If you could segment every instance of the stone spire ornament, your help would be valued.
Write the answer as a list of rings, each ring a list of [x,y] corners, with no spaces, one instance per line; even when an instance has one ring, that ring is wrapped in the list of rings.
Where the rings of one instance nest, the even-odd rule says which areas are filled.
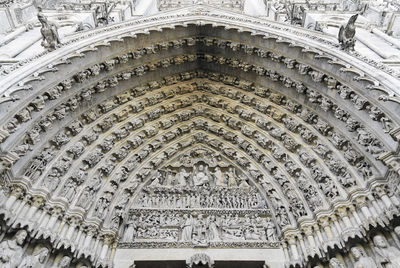
[[[354,14],[356,15],[351,16],[349,20],[346,25],[342,25],[339,30],[338,39],[341,46],[341,49],[347,51],[354,51],[355,39],[355,22],[358,16],[358,14]]]

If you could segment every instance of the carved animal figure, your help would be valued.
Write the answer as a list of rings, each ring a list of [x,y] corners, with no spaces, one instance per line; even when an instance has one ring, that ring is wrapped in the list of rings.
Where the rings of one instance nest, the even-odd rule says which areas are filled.
[[[352,51],[354,50],[355,40],[355,22],[358,16],[358,14],[354,14],[356,15],[351,16],[349,20],[346,25],[342,25],[340,28],[338,36],[339,43],[341,44],[341,49],[347,51]]]
[[[58,34],[57,28],[55,24],[48,21],[41,11],[41,9],[39,9],[38,18],[42,26],[40,31],[42,35],[43,39],[41,45],[51,51],[55,50],[57,46],[61,43]]]

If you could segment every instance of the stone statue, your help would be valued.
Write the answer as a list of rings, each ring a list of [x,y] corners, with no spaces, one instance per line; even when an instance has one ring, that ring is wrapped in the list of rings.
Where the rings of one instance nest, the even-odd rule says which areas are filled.
[[[194,240],[198,243],[205,243],[206,241],[206,234],[207,236],[206,228],[207,228],[203,215],[202,216],[201,214],[197,216],[197,218],[194,223],[193,234],[193,240]]]
[[[48,248],[44,247],[43,247],[39,249],[33,254],[33,255],[25,257],[21,263],[18,267],[19,268],[40,268],[44,267],[47,256],[48,258],[49,252]]]
[[[82,192],[76,204],[76,205],[81,207],[87,209],[89,208],[97,191],[101,188],[101,179],[97,176],[93,176],[88,179],[89,180],[87,185]]]
[[[346,25],[342,25],[339,30],[338,39],[342,50],[351,51],[355,50],[354,49],[355,41],[355,22],[358,16],[358,14],[354,14],[356,15],[351,16],[349,20]]]
[[[227,179],[228,183],[228,186],[231,187],[237,187],[238,185],[236,179],[236,175],[234,170],[231,166],[226,174]]]
[[[59,263],[52,266],[51,268],[69,268],[71,260],[71,257],[68,256],[64,256],[59,262]]]
[[[76,193],[76,188],[77,184],[74,180],[70,179],[68,179],[64,186],[64,187],[60,193],[61,196],[64,197],[70,202],[72,201]]]
[[[178,184],[178,186],[183,187],[185,187],[187,184],[190,174],[182,167],[180,170],[181,171],[176,174],[175,180]]]
[[[6,241],[1,242],[0,245],[0,267],[3,268],[16,268],[20,262],[22,258],[23,254],[23,250],[22,246],[27,236],[27,232],[24,230],[19,230],[16,234],[13,239]]]
[[[215,185],[221,187],[226,187],[227,185],[225,178],[225,177],[221,171],[222,170],[218,167],[216,167],[215,170],[214,174],[215,178]]]
[[[371,257],[365,256],[365,254],[361,249],[357,247],[353,247],[352,249],[351,247],[351,252],[354,258],[354,268],[376,268],[377,266],[375,262]]]
[[[168,169],[166,172],[166,179],[165,186],[174,186],[175,184],[175,179],[174,172],[172,170]]]
[[[181,225],[182,230],[181,241],[187,242],[192,240],[192,235],[194,222],[192,217],[191,215],[189,216],[186,214],[183,215],[184,222],[182,226]]]
[[[271,220],[270,218],[266,218],[263,222],[263,226],[265,230],[267,240],[270,241],[277,241],[276,234],[276,228],[274,224]]]
[[[210,215],[208,219],[208,240],[211,241],[218,241],[220,240],[219,229],[218,231],[219,223],[215,215]]]
[[[400,268],[400,250],[392,246],[388,245],[388,244],[382,236],[378,235],[376,235],[373,239],[373,241],[375,245],[375,249],[377,253],[377,257],[376,260],[382,267],[389,268]]]
[[[193,174],[193,180],[194,186],[201,186],[206,184],[209,183],[210,179],[207,165],[205,168],[204,166],[200,164],[197,169],[195,166],[194,176]]]
[[[132,242],[136,235],[136,227],[137,229],[136,222],[136,216],[134,215],[133,214],[127,222],[126,225],[127,226],[125,231],[123,237],[122,241],[125,242]]]
[[[57,28],[55,24],[48,21],[41,11],[41,9],[39,9],[38,18],[41,24],[41,29],[40,31],[42,35],[43,39],[41,45],[51,51],[55,50],[59,44],[61,44],[58,34]]]

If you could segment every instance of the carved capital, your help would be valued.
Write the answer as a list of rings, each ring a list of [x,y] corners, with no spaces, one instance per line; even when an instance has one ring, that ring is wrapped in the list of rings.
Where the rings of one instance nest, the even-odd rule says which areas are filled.
[[[348,217],[347,211],[347,207],[339,207],[337,210],[338,215],[342,218],[347,217]]]

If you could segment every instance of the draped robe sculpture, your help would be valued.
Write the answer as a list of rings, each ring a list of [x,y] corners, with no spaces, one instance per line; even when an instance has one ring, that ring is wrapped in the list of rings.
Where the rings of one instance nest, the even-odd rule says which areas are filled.
[[[373,268],[377,267],[374,261],[371,257],[365,256],[365,254],[361,249],[357,247],[354,247],[350,249],[355,261],[354,266],[356,268]]]
[[[48,248],[44,247],[43,247],[39,249],[33,254],[33,255],[25,257],[21,263],[18,267],[19,268],[40,268],[44,267],[44,264],[48,255],[49,255],[49,251]]]
[[[23,250],[22,246],[27,236],[27,232],[24,230],[19,230],[13,239],[0,243],[0,267],[3,268],[16,268],[21,260],[23,255]]]
[[[375,245],[375,249],[377,253],[378,257],[377,260],[378,264],[382,265],[382,267],[387,268],[400,268],[400,250],[392,246],[388,245],[388,244],[384,239],[382,236],[378,235],[373,238],[373,241]]]

